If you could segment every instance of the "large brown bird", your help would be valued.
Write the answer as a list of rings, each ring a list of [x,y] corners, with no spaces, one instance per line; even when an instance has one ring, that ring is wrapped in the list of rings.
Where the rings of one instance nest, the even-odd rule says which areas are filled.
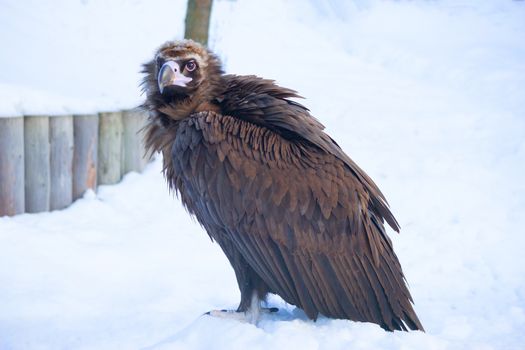
[[[308,109],[289,98],[298,97],[295,91],[277,86],[273,81],[251,76],[224,75],[218,57],[202,46],[192,41],[166,42],[158,49],[153,60],[144,65],[145,76],[143,86],[147,96],[144,106],[151,113],[146,129],[146,143],[149,150],[162,152],[165,176],[171,189],[177,192],[188,211],[196,217],[212,239],[220,245],[234,269],[241,294],[238,310],[228,312],[256,321],[261,302],[269,292],[277,294],[287,302],[302,308],[308,317],[315,320],[320,314],[330,317],[377,323],[386,330],[424,329],[414,311],[401,267],[383,225],[384,220],[397,232],[399,227],[383,195],[367,174],[357,166],[323,130],[323,126],[309,114]],[[221,316],[221,311],[213,311],[213,315]]]

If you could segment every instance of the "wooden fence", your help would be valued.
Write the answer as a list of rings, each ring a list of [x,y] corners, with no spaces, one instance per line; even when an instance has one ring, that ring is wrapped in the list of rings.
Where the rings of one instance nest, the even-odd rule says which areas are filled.
[[[119,182],[123,175],[131,171],[142,171],[148,160],[145,156],[140,130],[146,121],[147,115],[139,109],[86,115],[48,116],[29,116],[6,118],[0,118],[0,216],[40,212],[61,209],[68,206],[88,189],[96,189],[97,185],[113,184]]]

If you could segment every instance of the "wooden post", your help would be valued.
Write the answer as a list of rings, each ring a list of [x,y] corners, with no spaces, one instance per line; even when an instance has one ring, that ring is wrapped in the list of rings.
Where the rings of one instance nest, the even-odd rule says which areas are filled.
[[[45,116],[26,116],[24,119],[24,138],[25,172],[25,204],[26,212],[33,213],[49,211],[50,197],[50,157],[49,134],[49,117]]]
[[[11,118],[0,118],[0,217],[7,215],[14,215],[23,213],[25,209],[24,178],[24,117],[13,117]]]
[[[144,167],[145,163],[143,160],[145,152],[142,139],[142,134],[140,131],[145,124],[144,114],[143,110],[135,109],[124,111],[122,116],[123,124],[122,155],[122,167],[121,169],[122,175],[132,171],[140,172]]]
[[[73,182],[72,178],[73,164],[73,149],[74,145],[73,132],[73,116],[58,116],[56,117],[51,117],[49,121],[50,129],[50,145],[51,149],[50,158],[51,185],[50,204],[50,210],[63,209],[72,203],[72,198]]]
[[[77,115],[73,116],[74,137],[73,178],[73,199],[75,200],[81,197],[87,189],[91,189],[95,190],[97,185],[98,146],[99,117],[96,115]]]
[[[149,162],[151,162],[154,157],[154,155],[147,151],[144,142],[144,138],[145,134],[143,129],[139,133],[139,138],[141,150],[141,170],[145,170],[144,169]],[[149,116],[149,112],[145,111],[143,111],[141,116],[142,120],[142,125],[146,125],[148,121]]]
[[[199,42],[204,45],[207,45],[211,10],[212,6],[212,0],[188,0],[186,17],[185,22],[185,39],[192,39]]]
[[[123,127],[122,124],[122,112],[109,112],[107,113],[100,113],[99,130],[98,166],[98,181],[100,185],[110,184],[114,184],[120,181],[121,177],[121,160],[122,138]]]

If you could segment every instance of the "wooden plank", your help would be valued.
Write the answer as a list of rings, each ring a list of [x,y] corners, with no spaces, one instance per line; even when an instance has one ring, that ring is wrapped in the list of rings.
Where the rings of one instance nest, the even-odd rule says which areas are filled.
[[[50,197],[50,156],[49,133],[49,118],[46,116],[25,116],[24,121],[24,145],[25,167],[25,208],[27,213],[33,213],[49,211]]]
[[[24,172],[24,117],[12,117],[10,118],[0,118],[0,217],[7,215],[11,216],[23,213],[25,209]]]
[[[108,112],[99,114],[99,137],[98,160],[98,181],[99,185],[114,184],[120,181],[121,177],[121,160],[122,138],[123,129],[121,112]]]
[[[51,117],[49,121],[50,133],[50,164],[51,180],[50,203],[50,209],[53,210],[63,209],[72,203],[73,199],[72,193],[73,187],[72,173],[73,171],[73,160],[74,138],[73,118],[70,114],[69,116],[59,116]]]
[[[123,120],[122,157],[122,166],[121,170],[123,175],[132,171],[141,172],[144,166],[144,148],[142,140],[142,134],[140,131],[145,124],[144,113],[141,109],[131,109],[123,112],[122,119]]]
[[[95,113],[94,115],[73,115],[74,139],[73,172],[73,187],[72,194],[74,200],[81,198],[85,191],[88,189],[96,190],[97,182],[98,150],[98,140],[99,118]]]

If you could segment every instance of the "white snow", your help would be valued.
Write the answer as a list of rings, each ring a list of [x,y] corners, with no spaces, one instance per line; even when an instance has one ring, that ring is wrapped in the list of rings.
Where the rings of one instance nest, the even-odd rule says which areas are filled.
[[[301,311],[272,296],[268,304],[281,308],[277,315],[264,317],[258,326],[200,315],[210,309],[235,308],[239,297],[234,274],[219,248],[168,192],[157,160],[142,174],[129,174],[120,184],[89,193],[65,211],[0,218],[0,349],[287,349],[525,349],[525,182],[525,2],[513,1],[329,1],[215,1],[210,44],[223,59],[228,73],[259,74],[299,91],[307,105],[342,147],[375,180],[386,195],[402,227],[401,235],[391,234],[415,300],[415,308],[428,332],[386,333],[376,325],[322,318],[316,322],[308,321]],[[0,67],[0,116],[27,113],[65,113],[126,108],[141,102],[139,67],[163,41],[182,36],[185,1],[68,1],[48,3],[4,1],[0,4]]]

